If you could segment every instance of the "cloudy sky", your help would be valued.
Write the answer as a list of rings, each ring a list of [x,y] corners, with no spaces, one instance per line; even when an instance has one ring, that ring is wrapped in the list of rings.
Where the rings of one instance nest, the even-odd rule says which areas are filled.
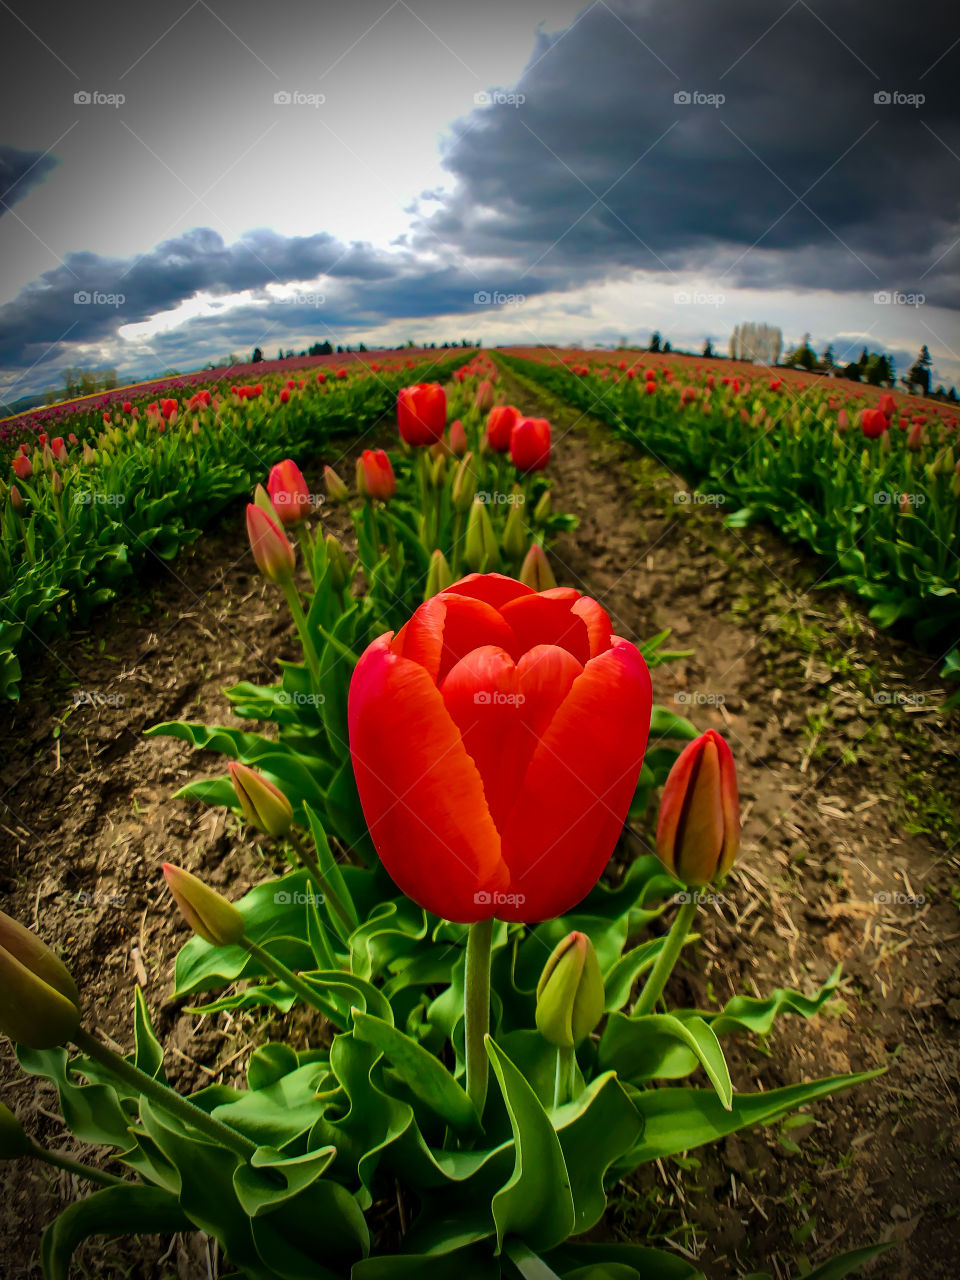
[[[645,343],[656,328],[677,347],[699,349],[706,336],[723,349],[735,323],[749,319],[781,325],[788,344],[804,335],[849,359],[865,344],[892,353],[901,373],[926,342],[937,381],[960,382],[960,13],[937,0],[909,4],[771,0],[493,0],[464,6],[444,0],[360,0],[338,5],[301,0],[166,0],[154,5],[32,6],[12,0],[0,6],[5,68],[0,89],[0,392],[8,401],[58,383],[64,365],[112,365],[128,377],[189,368],[261,345],[268,354],[322,340],[374,344],[465,337],[496,343]]]

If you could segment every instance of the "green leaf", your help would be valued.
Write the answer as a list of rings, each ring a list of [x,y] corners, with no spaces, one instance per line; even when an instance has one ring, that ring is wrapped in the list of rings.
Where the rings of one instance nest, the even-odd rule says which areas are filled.
[[[44,1231],[42,1239],[42,1263],[45,1280],[69,1280],[71,1259],[78,1245],[92,1235],[165,1234],[192,1230],[194,1225],[184,1213],[175,1196],[160,1188],[131,1184],[101,1190],[73,1203]]]
[[[651,741],[661,738],[674,738],[690,741],[700,736],[700,732],[690,721],[660,705],[653,705],[651,716],[650,737]]]
[[[681,1018],[671,1014],[656,1014],[632,1018],[620,1013],[613,1013],[609,1017],[600,1042],[598,1060],[602,1067],[613,1069],[625,1080],[636,1082],[677,1075],[669,1063],[670,1055],[677,1043],[684,1047],[704,1069],[726,1110],[730,1110],[733,1093],[729,1072],[717,1036],[706,1021],[696,1016]]]
[[[803,1276],[801,1280],[840,1280],[854,1270],[893,1247],[896,1242],[891,1241],[853,1250],[838,1256],[817,1267]]]
[[[135,1011],[134,1015],[135,1051],[132,1060],[136,1067],[158,1081],[165,1084],[166,1079],[163,1067],[164,1057],[163,1049],[154,1032],[141,987],[137,984],[135,988]]]
[[[513,1132],[515,1163],[513,1174],[493,1197],[491,1208],[497,1232],[497,1249],[502,1250],[505,1237],[516,1236],[532,1248],[542,1250],[556,1246],[570,1234],[575,1224],[575,1212],[570,1182],[558,1136],[541,1103],[520,1072],[491,1038],[486,1037],[486,1048],[507,1108]]]
[[[324,1173],[337,1154],[334,1146],[328,1146],[299,1155],[285,1157],[278,1149],[260,1146],[251,1156],[249,1164],[239,1164],[234,1173],[233,1183],[237,1198],[244,1211],[251,1219],[273,1210],[280,1204],[296,1196]],[[282,1183],[266,1178],[260,1173],[261,1169],[274,1170],[282,1176]]]
[[[480,1119],[470,1098],[438,1058],[390,1024],[374,1016],[354,1010],[353,1019],[356,1036],[362,1041],[375,1047],[385,1056],[416,1098],[442,1118],[451,1128],[460,1133],[481,1133]]]
[[[702,1272],[677,1254],[655,1250],[649,1247],[631,1244],[602,1243],[598,1244],[566,1244],[546,1256],[546,1260],[564,1280],[604,1280],[608,1277],[623,1277],[634,1280],[704,1280]],[[627,1271],[615,1270],[626,1267]]]

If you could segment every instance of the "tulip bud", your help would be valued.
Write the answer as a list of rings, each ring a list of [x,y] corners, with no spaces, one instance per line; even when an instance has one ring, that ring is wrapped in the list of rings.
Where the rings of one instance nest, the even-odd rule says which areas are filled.
[[[24,503],[18,487],[14,484],[11,484],[9,492],[9,496],[12,508],[18,513],[22,511]]]
[[[497,562],[498,556],[497,543],[486,504],[476,497],[469,511],[465,543],[465,558],[468,565],[474,572],[486,573],[492,571]]]
[[[440,549],[435,549],[432,553],[430,561],[424,598],[428,599],[452,586],[453,578],[449,564]]]
[[[511,506],[504,528],[501,543],[504,553],[510,560],[519,561],[524,556],[527,539],[527,533],[519,502],[514,502]]]
[[[356,459],[355,472],[355,481],[358,494],[362,499],[367,499],[369,495],[366,484],[365,472],[362,457]]]
[[[468,441],[465,429],[461,420],[457,418],[451,425],[449,433],[449,445],[452,453],[461,458],[468,450]]]
[[[294,549],[277,523],[259,505],[247,504],[247,531],[254,557],[261,573],[270,581],[281,584],[292,579],[295,565]]]
[[[32,1152],[32,1144],[13,1112],[4,1104],[0,1101],[0,1159],[17,1159]]]
[[[328,534],[324,540],[328,563],[330,570],[330,583],[333,590],[338,592],[343,590],[350,580],[350,565],[343,547],[334,534]]]
[[[345,504],[349,502],[349,492],[346,485],[330,465],[325,465],[323,474],[327,495],[334,504]]]
[[[477,487],[477,477],[473,467],[473,452],[468,452],[461,461],[455,474],[452,487],[451,499],[455,510],[462,513],[470,509],[473,502]]]
[[[237,908],[224,897],[187,871],[172,864],[163,863],[163,874],[179,909],[189,925],[198,936],[212,945],[225,946],[236,944],[242,939],[245,928],[244,918]]]
[[[555,588],[557,584],[551,568],[543,549],[539,543],[533,542],[525,558],[518,577],[520,582],[538,592]]]
[[[230,761],[228,768],[242,813],[248,822],[275,838],[285,835],[293,823],[293,811],[289,801],[281,790],[255,770],[239,762]]]
[[[670,770],[662,793],[656,840],[657,855],[668,871],[689,886],[700,887],[726,875],[739,851],[740,817],[735,764],[729,746],[714,730],[709,729],[684,749]]]
[[[289,458],[272,467],[268,480],[268,490],[271,501],[283,526],[296,526],[309,516],[311,509],[311,495],[299,467]]]
[[[438,490],[443,487],[446,471],[446,456],[442,454],[435,459],[431,468],[430,478],[430,482],[433,488]]]
[[[0,911],[0,1033],[29,1048],[46,1049],[58,1046],[71,1037],[80,1024],[80,1000],[77,988],[66,966],[42,940],[10,917]]]
[[[922,423],[914,423],[911,427],[908,434],[906,444],[907,449],[913,452],[917,452],[922,448],[924,435],[924,428]]]
[[[51,482],[51,487],[55,496],[60,496],[63,491],[63,483],[61,475],[58,471],[54,471]]]
[[[588,936],[581,932],[575,931],[568,934],[555,948],[547,961],[538,984],[536,996],[536,1025],[542,1036],[551,1043],[560,1047],[573,1048],[595,1029],[603,1016],[605,1000],[604,982],[594,947]]]
[[[534,507],[533,517],[534,523],[541,525],[545,524],[549,518],[551,505],[551,498],[549,489],[546,489]]]

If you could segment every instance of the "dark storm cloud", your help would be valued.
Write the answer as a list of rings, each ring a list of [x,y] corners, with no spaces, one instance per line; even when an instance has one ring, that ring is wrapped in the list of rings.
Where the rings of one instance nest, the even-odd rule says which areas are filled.
[[[541,36],[520,82],[454,126],[444,159],[457,184],[440,209],[424,215],[411,244],[426,247],[438,237],[473,255],[511,255],[517,286],[532,263],[564,282],[636,268],[658,272],[700,269],[723,273],[731,285],[823,287],[843,290],[922,289],[930,302],[960,306],[960,121],[955,88],[960,52],[957,11],[934,0],[921,0],[907,10],[890,0],[871,5],[797,3],[774,9],[764,0],[709,6],[674,0],[621,3],[594,3],[564,34]],[[918,106],[896,96],[920,94],[926,99]]]
[[[6,145],[0,144],[0,216],[38,184],[43,181],[58,162],[56,158],[44,152],[29,151]]]

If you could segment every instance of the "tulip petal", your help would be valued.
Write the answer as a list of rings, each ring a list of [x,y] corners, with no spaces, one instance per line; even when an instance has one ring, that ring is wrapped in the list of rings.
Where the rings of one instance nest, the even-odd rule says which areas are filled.
[[[519,688],[523,701],[520,707],[521,736],[518,763],[518,784],[524,775],[538,743],[545,735],[557,711],[567,696],[574,682],[585,668],[566,650],[556,645],[538,645],[524,654],[517,665]]]
[[[547,594],[532,594],[509,602],[502,606],[500,611],[515,633],[518,656],[540,644],[552,644],[566,649],[583,665],[590,659],[589,635],[584,620],[572,612],[567,600],[550,599]]]
[[[652,699],[650,676],[637,647],[615,636],[611,650],[589,661],[575,681],[535,751],[502,834],[503,856],[510,869],[510,893],[521,898],[517,905],[498,906],[498,918],[531,922],[559,916],[575,906],[593,886],[617,843],[639,776],[649,729]]]
[[[394,653],[418,663],[438,685],[455,663],[476,648],[485,645],[495,645],[512,654],[517,650],[513,632],[497,610],[481,600],[443,592],[424,603],[399,632],[392,646]]]
[[[507,576],[496,573],[471,573],[449,587],[448,593],[480,599],[497,609],[509,601],[527,595],[534,594],[531,588]]]
[[[716,742],[706,734],[700,752],[694,759],[686,799],[678,819],[675,841],[675,862],[677,876],[687,884],[696,886],[708,883],[714,878],[720,857],[723,826],[723,810],[720,793],[720,763]]]
[[[418,663],[392,653],[389,633],[373,642],[362,656],[352,678],[348,707],[350,745],[358,791],[373,841],[385,868],[403,893],[431,912],[455,921],[469,922],[492,915],[491,893],[506,888],[510,876],[500,854],[500,838],[487,807],[480,773],[465,749],[460,734],[428,672]]]
[[[608,613],[594,598],[581,596],[571,607],[571,611],[583,618],[588,630],[591,657],[595,657],[611,648],[612,626]]]
[[[453,666],[440,687],[445,706],[461,734],[467,752],[479,770],[489,811],[498,830],[515,799],[520,776],[518,755],[523,745],[521,734],[518,672],[511,656],[502,649],[492,646],[484,646],[474,650]]]

